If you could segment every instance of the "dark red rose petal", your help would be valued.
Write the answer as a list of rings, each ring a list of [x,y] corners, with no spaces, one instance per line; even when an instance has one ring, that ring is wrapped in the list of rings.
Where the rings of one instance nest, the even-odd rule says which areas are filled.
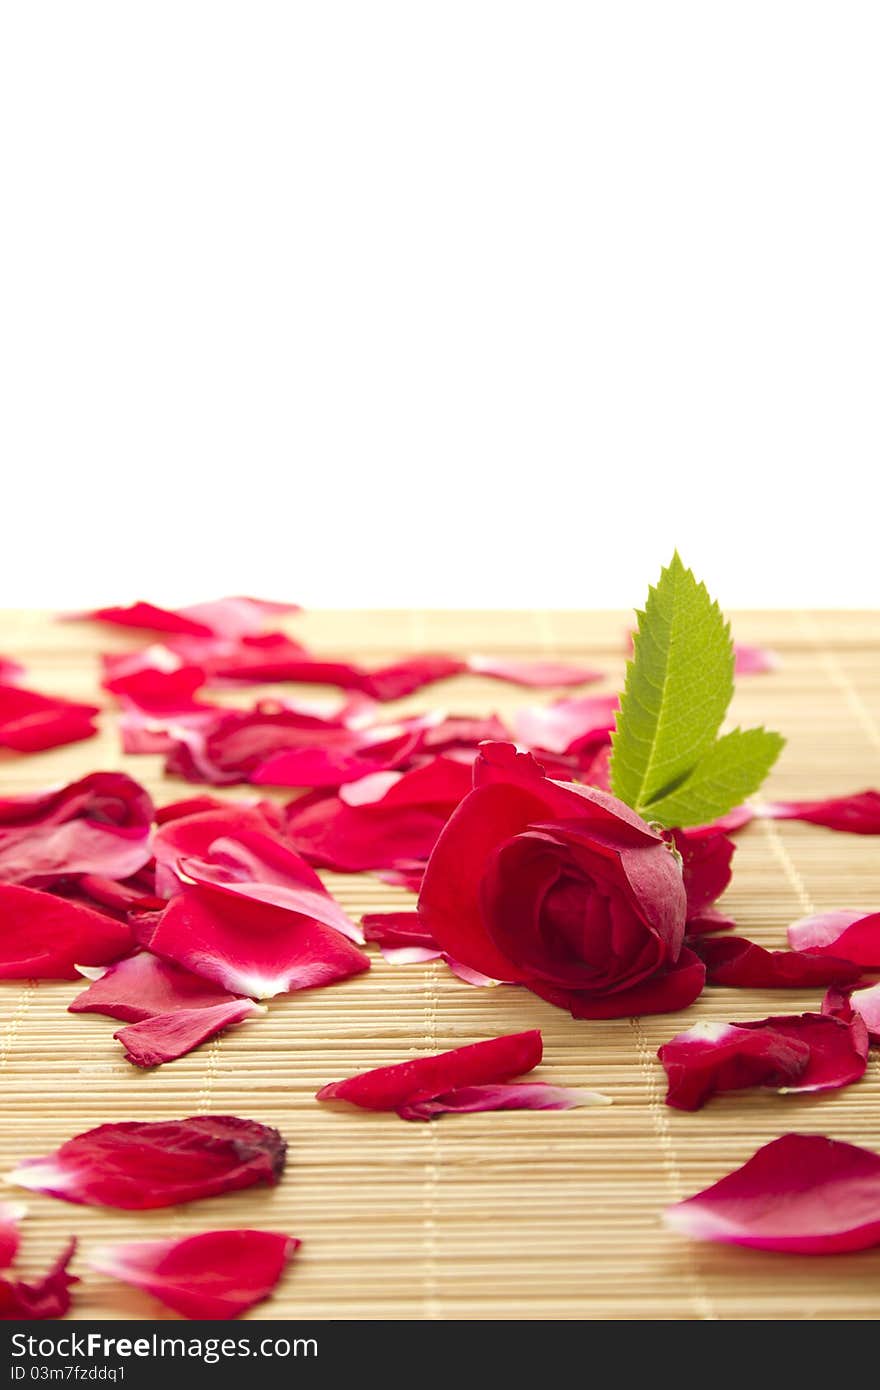
[[[458,658],[437,654],[420,654],[386,666],[361,673],[359,688],[372,698],[382,702],[402,698],[436,682],[450,678],[467,670],[467,663]]]
[[[880,1043],[880,983],[847,993],[834,987],[829,989],[822,1004],[822,1011],[850,1023],[856,1014],[861,1018],[867,1030],[869,1041],[875,1044]]]
[[[802,919],[788,927],[789,942],[794,949],[824,954],[848,961],[867,969],[880,969],[880,913],[863,914],[857,911],[842,910],[819,914]]]
[[[703,1022],[670,1039],[658,1051],[658,1057],[667,1073],[668,1085],[666,1105],[689,1111],[699,1110],[714,1093],[760,1086],[777,1087],[795,1084],[806,1070],[810,1059],[810,1048],[808,1042],[784,1036],[770,1028],[745,1029],[737,1024]]]
[[[168,1013],[154,1015],[120,1029],[113,1036],[125,1047],[125,1059],[135,1065],[142,1067],[151,1067],[167,1063],[187,1054],[209,1038],[257,1013],[264,1013],[265,1009],[250,999],[233,999],[211,1006],[177,1010]]]
[[[64,1318],[71,1305],[70,1286],[78,1282],[77,1277],[67,1274],[67,1268],[76,1251],[77,1241],[72,1237],[63,1251],[45,1276],[34,1282],[0,1279],[0,1320],[39,1320]]]
[[[530,1071],[540,1063],[543,1049],[540,1030],[530,1031],[500,1037],[429,1056],[419,1056],[398,1064],[369,1071],[323,1087],[316,1095],[320,1101],[342,1100],[365,1109],[388,1111],[446,1094],[464,1087],[480,1086],[504,1082]]]
[[[98,1013],[133,1023],[181,1010],[203,1010],[234,1002],[236,997],[199,976],[143,950],[110,966],[98,975],[93,981],[68,1007],[72,1013]]]
[[[6,684],[0,686],[0,746],[24,753],[41,751],[92,737],[97,731],[93,721],[100,711],[97,707],[42,694],[15,686]]]
[[[666,1209],[665,1221],[673,1230],[696,1239],[799,1254],[832,1254],[864,1249],[880,1243],[880,1156],[860,1147],[818,1135],[787,1134],[760,1148],[745,1164],[698,1194]]]
[[[138,1210],[174,1205],[262,1183],[276,1184],[284,1169],[286,1144],[277,1130],[256,1122],[231,1116],[195,1116],[183,1120],[106,1124],[78,1135],[47,1156],[24,1161],[8,1178],[11,1183],[75,1203]]]
[[[153,632],[178,633],[193,636],[207,637],[212,635],[212,629],[203,623],[187,617],[184,611],[161,608],[146,601],[140,600],[128,606],[110,606],[68,615],[68,620],[101,622],[113,626],[148,630]]]
[[[744,938],[734,937],[717,937],[691,940],[691,945],[707,966],[707,984],[751,988],[806,988],[822,985],[848,986],[854,984],[861,974],[861,969],[850,962],[812,951],[771,951]]]
[[[446,956],[421,923],[417,911],[368,914],[361,919],[366,941],[378,944],[384,959],[394,965],[422,963],[442,957],[453,972],[466,983],[479,987],[492,986],[502,982],[490,978]]]
[[[153,812],[152,801],[145,789],[124,773],[97,772],[55,791],[0,799],[0,881],[44,886],[58,876],[92,874],[116,880],[125,879],[138,871],[150,858],[149,837]]]
[[[834,830],[867,835],[880,833],[880,792],[872,789],[838,797],[809,801],[779,801],[766,803],[759,812],[761,816],[773,819],[794,819],[830,828]]]
[[[848,1022],[820,1013],[805,1013],[798,1015],[786,1015],[733,1025],[743,1029],[770,1029],[780,1036],[809,1044],[810,1056],[807,1068],[795,1084],[786,1083],[784,1090],[795,1092],[816,1092],[834,1089],[853,1083],[864,1075],[868,1050],[867,1030],[858,1015]]]
[[[559,1007],[568,1009],[575,1019],[607,1019],[682,1011],[691,1005],[701,993],[705,982],[705,968],[702,961],[685,946],[675,964],[634,986],[601,996],[532,982],[528,986],[536,994]]]
[[[126,923],[82,905],[36,889],[0,883],[0,978],[76,979],[76,965],[101,965],[117,959],[131,951],[134,944],[131,930]]]
[[[669,833],[682,859],[682,870],[687,900],[687,932],[692,935],[703,932],[719,930],[735,924],[716,910],[714,904],[729,884],[732,875],[731,862],[736,846],[722,833],[694,836],[684,830],[675,830]]]
[[[270,1296],[301,1241],[275,1232],[239,1229],[208,1232],[178,1239],[125,1242],[97,1248],[88,1261],[92,1269],[142,1289],[186,1318],[210,1320],[234,1318]]]
[[[562,1111],[583,1106],[610,1103],[610,1098],[594,1092],[536,1082],[520,1082],[466,1086],[435,1098],[406,1104],[397,1108],[396,1113],[403,1119],[428,1121],[444,1114],[465,1114],[509,1110]]]
[[[134,925],[140,943],[156,954],[173,961],[234,993],[262,998],[294,990],[328,985],[368,969],[370,962],[345,936],[314,918],[211,886],[185,886],[156,921],[141,921]]]

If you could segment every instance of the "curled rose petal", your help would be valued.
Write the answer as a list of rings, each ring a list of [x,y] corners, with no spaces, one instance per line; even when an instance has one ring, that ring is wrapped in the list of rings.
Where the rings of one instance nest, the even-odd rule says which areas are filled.
[[[277,1130],[259,1123],[232,1116],[196,1116],[181,1120],[106,1124],[76,1135],[46,1157],[26,1160],[7,1178],[10,1183],[75,1203],[138,1210],[174,1205],[262,1183],[277,1184],[285,1165],[286,1144]]]
[[[794,949],[829,955],[851,962],[866,969],[880,969],[880,913],[865,914],[858,911],[841,910],[818,914],[804,918],[790,925],[788,929],[789,942]]]
[[[39,1320],[63,1318],[71,1306],[70,1286],[78,1282],[77,1278],[67,1273],[67,1268],[75,1253],[77,1244],[73,1236],[46,1275],[34,1282],[8,1280],[0,1277],[0,1320]]]
[[[658,1050],[658,1057],[667,1073],[668,1085],[666,1104],[674,1108],[692,1111],[702,1107],[714,1093],[758,1086],[778,1087],[797,1081],[806,1070],[810,1057],[810,1048],[806,1042],[784,1036],[769,1028],[745,1029],[736,1024],[702,1022],[673,1037]]]
[[[155,1015],[120,1029],[113,1036],[125,1047],[125,1059],[135,1065],[142,1067],[150,1067],[166,1063],[187,1054],[209,1038],[257,1013],[266,1013],[265,1008],[248,999],[233,999],[227,1002],[211,1006],[177,1010],[168,1013]]]
[[[93,965],[106,964],[128,953],[134,944],[131,931],[126,923],[82,905],[36,889],[0,883],[0,978],[73,979],[77,977],[76,964]]]
[[[765,674],[778,670],[781,664],[777,653],[770,649],[758,646],[734,643],[735,675]]]
[[[880,833],[880,792],[873,789],[842,796],[810,801],[778,801],[765,803],[757,812],[761,817],[773,819],[794,819],[840,831],[867,835]]]
[[[880,1043],[880,983],[847,993],[835,988],[829,989],[822,1005],[822,1012],[848,1021],[852,1020],[854,1014],[858,1014],[867,1029],[869,1041],[875,1044]]]
[[[55,791],[0,799],[0,881],[45,886],[57,876],[92,873],[113,880],[124,879],[137,872],[151,857],[149,838],[153,812],[152,801],[145,789],[124,773],[96,772]]]
[[[94,1270],[142,1289],[186,1318],[210,1320],[233,1318],[270,1296],[301,1242],[280,1233],[243,1229],[207,1232],[180,1239],[123,1242],[95,1249],[88,1263]]]
[[[344,935],[314,918],[212,886],[185,886],[155,921],[145,920],[134,924],[140,943],[156,954],[171,960],[237,994],[263,998],[294,990],[328,985],[368,969],[370,962]]]
[[[468,660],[467,669],[476,674],[527,687],[544,688],[559,686],[575,686],[590,683],[603,679],[603,672],[570,663],[547,660],[535,660],[509,659],[481,656],[473,656]]]
[[[92,737],[97,731],[93,721],[100,711],[97,707],[50,696],[8,684],[0,684],[0,746],[24,753],[41,751]]]
[[[832,1254],[863,1249],[880,1243],[880,1157],[867,1149],[818,1135],[787,1134],[760,1148],[745,1164],[706,1189],[666,1209],[664,1219],[671,1229],[695,1239],[798,1254]]]
[[[0,1201],[0,1268],[4,1268],[11,1264],[17,1252],[20,1240],[19,1224],[26,1214],[27,1209],[24,1203]]]
[[[416,1057],[395,1065],[375,1069],[323,1087],[316,1095],[319,1101],[341,1100],[365,1109],[391,1111],[468,1087],[490,1085],[507,1081],[530,1071],[540,1063],[543,1050],[540,1030],[507,1035],[433,1055]]]
[[[611,1098],[592,1091],[557,1086],[540,1082],[522,1082],[479,1085],[462,1087],[448,1094],[398,1107],[396,1113],[404,1120],[429,1120],[446,1113],[478,1113],[502,1110],[522,1110],[561,1111],[584,1106],[611,1104]]]
[[[340,795],[320,798],[301,798],[287,806],[288,835],[294,847],[313,864],[343,872],[371,870],[398,870],[413,873],[415,865],[422,867],[449,816],[471,787],[472,774],[468,766],[447,757],[439,756],[409,772],[372,778],[345,787]]]
[[[690,944],[706,965],[706,981],[711,985],[757,988],[807,988],[819,985],[845,986],[854,984],[861,974],[861,968],[848,961],[813,951],[772,951],[741,937],[715,937],[692,940]]]
[[[868,1048],[867,1030],[858,1015],[848,1022],[824,1014],[807,1012],[799,1015],[786,1015],[735,1025],[746,1029],[769,1028],[781,1036],[809,1044],[810,1056],[807,1068],[795,1084],[785,1083],[782,1089],[788,1092],[817,1092],[836,1089],[859,1080],[866,1071]]]
[[[157,830],[153,846],[159,868],[158,883],[169,896],[179,889],[181,879],[271,904],[325,923],[357,943],[363,941],[360,931],[324,886],[312,867],[278,834],[260,807],[230,807],[178,819]]]
[[[75,998],[68,1008],[72,1013],[98,1013],[133,1023],[181,1010],[204,1010],[229,1003],[233,998],[229,993],[197,975],[145,950],[118,962],[99,972],[87,989]]]

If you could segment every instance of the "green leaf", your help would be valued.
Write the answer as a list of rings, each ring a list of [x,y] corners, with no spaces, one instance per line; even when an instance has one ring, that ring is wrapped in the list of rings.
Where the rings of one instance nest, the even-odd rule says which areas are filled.
[[[611,783],[614,794],[640,812],[667,796],[686,778],[715,740],[733,691],[734,652],[728,624],[704,587],[683,564],[676,552],[648,597],[644,612],[639,612],[633,659],[628,665],[625,688],[612,742]]]
[[[760,728],[746,730],[736,729],[715,742],[676,789],[645,807],[642,812],[648,819],[669,827],[687,827],[711,821],[722,815],[758,790],[786,742],[780,735]]]

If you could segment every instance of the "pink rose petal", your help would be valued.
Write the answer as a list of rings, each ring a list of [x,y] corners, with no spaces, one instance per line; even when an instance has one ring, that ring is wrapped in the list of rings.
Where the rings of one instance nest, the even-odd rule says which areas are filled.
[[[776,652],[764,647],[734,643],[735,675],[763,674],[775,671],[780,667],[780,660]]]
[[[546,705],[523,708],[517,711],[514,717],[514,731],[519,742],[534,750],[541,750],[560,755],[596,748],[609,742],[611,733],[614,729],[619,699],[617,695],[567,697]]]
[[[25,1160],[7,1179],[10,1183],[75,1203],[139,1210],[179,1204],[262,1183],[277,1184],[285,1165],[286,1144],[276,1129],[234,1116],[211,1115],[177,1120],[105,1124],[77,1135],[43,1158]]]
[[[215,887],[186,885],[157,919],[134,924],[140,943],[159,956],[169,959],[235,993],[262,998],[290,991],[327,985],[368,969],[370,962],[345,936],[314,918]]]
[[[115,880],[124,879],[137,872],[151,857],[149,840],[153,811],[152,800],[142,786],[123,773],[98,771],[55,791],[0,799],[0,877],[4,882],[46,886],[59,876],[93,874]]]
[[[210,1320],[233,1318],[270,1296],[301,1241],[275,1232],[240,1229],[207,1232],[179,1239],[122,1242],[96,1249],[88,1262],[94,1270],[142,1289],[186,1318]]]
[[[547,660],[527,660],[480,656],[472,656],[467,664],[472,673],[519,685],[536,688],[547,688],[559,686],[575,686],[590,683],[603,679],[603,672],[570,663]]]
[[[788,927],[789,944],[795,949],[830,955],[868,969],[880,969],[880,913],[865,914],[858,911],[841,910],[818,914],[801,919]]]
[[[822,1004],[822,1012],[850,1021],[857,1013],[866,1027],[870,1042],[880,1045],[880,984],[875,984],[847,994],[836,988],[830,988]]]
[[[880,833],[880,792],[872,789],[857,793],[814,801],[777,801],[765,803],[757,813],[764,818],[799,820],[840,831],[869,835]]]
[[[209,1038],[256,1013],[264,1013],[265,1009],[250,999],[234,999],[212,1006],[176,1010],[168,1013],[155,1015],[120,1029],[113,1036],[124,1046],[126,1060],[139,1067],[150,1067],[166,1063],[187,1054]]]
[[[507,1110],[561,1111],[584,1106],[611,1104],[610,1098],[596,1092],[553,1085],[541,1082],[520,1082],[466,1086],[434,1098],[415,1102],[398,1107],[396,1113],[404,1120],[430,1120],[447,1113],[463,1114]]]
[[[196,975],[145,950],[116,963],[97,973],[92,982],[67,1008],[74,1013],[98,1013],[133,1023],[182,1010],[203,1010],[234,1002],[233,995]]]
[[[880,1243],[880,1156],[860,1147],[818,1135],[787,1134],[760,1148],[745,1164],[705,1190],[666,1209],[664,1220],[673,1230],[696,1239],[799,1254],[832,1254],[863,1249]]]
[[[26,1214],[27,1209],[24,1203],[0,1201],[0,1268],[5,1268],[11,1264],[17,1252],[20,1241],[19,1224]]]

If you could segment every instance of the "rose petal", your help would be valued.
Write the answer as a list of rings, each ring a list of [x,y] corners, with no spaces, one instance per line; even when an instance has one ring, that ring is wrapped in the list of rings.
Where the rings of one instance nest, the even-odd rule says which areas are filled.
[[[691,1111],[698,1109],[715,1093],[758,1086],[778,1087],[798,1080],[806,1070],[810,1059],[810,1048],[808,1042],[784,1036],[770,1028],[747,1030],[736,1024],[702,1022],[677,1035],[661,1046],[657,1054],[668,1076],[666,1104],[674,1108]]]
[[[145,950],[109,966],[67,1007],[71,1013],[98,1013],[133,1023],[182,1010],[191,1011],[209,1009],[235,1002],[234,996],[196,975]]]
[[[880,791],[868,790],[862,792],[836,797],[810,801],[778,801],[766,803],[757,811],[761,817],[773,819],[794,819],[841,831],[859,834],[880,834]]]
[[[137,872],[151,857],[149,838],[153,812],[152,800],[144,788],[124,773],[96,772],[58,790],[1,799],[0,804],[0,880],[8,883],[45,884],[59,875],[94,874],[111,879],[124,879]]]
[[[256,1013],[264,1013],[266,1009],[249,999],[233,999],[227,1002],[211,1006],[182,1009],[155,1015],[120,1029],[113,1036],[125,1047],[125,1060],[141,1067],[151,1067],[174,1060],[190,1052],[210,1037]]]
[[[865,1074],[868,1051],[867,1029],[857,1016],[848,1022],[820,1013],[804,1013],[799,1015],[774,1016],[766,1019],[733,1025],[745,1029],[768,1028],[780,1036],[808,1044],[810,1051],[808,1066],[795,1084],[786,1083],[783,1090],[794,1092],[817,1092],[836,1089],[858,1080]]]
[[[825,954],[811,951],[772,951],[744,938],[733,937],[691,940],[693,948],[705,963],[707,971],[707,983],[724,986],[760,988],[807,988],[818,985],[850,986],[860,977],[861,969],[850,962]]]
[[[0,883],[0,978],[76,979],[76,964],[99,965],[115,960],[129,952],[134,944],[130,927],[112,917],[37,889]]]
[[[475,674],[497,679],[518,685],[539,688],[582,685],[603,679],[605,673],[570,663],[550,661],[511,659],[473,655],[467,663],[468,669]]]
[[[880,913],[865,914],[857,911],[842,910],[818,914],[801,919],[788,927],[788,938],[792,948],[830,955],[868,969],[880,969]]]
[[[97,731],[93,721],[100,711],[97,707],[50,696],[7,684],[0,684],[0,746],[20,752],[36,752],[92,737]]]
[[[169,1307],[188,1318],[210,1320],[233,1318],[270,1296],[301,1241],[275,1232],[240,1229],[207,1232],[179,1239],[135,1241],[97,1247],[88,1262],[93,1269],[146,1291]]]
[[[259,807],[229,807],[178,819],[158,830],[154,838],[154,850],[159,867],[159,883],[169,896],[179,888],[179,875],[195,883],[272,904],[322,922],[361,944],[361,932],[326,889],[312,867],[277,834]]]
[[[880,1243],[880,1156],[860,1147],[818,1135],[787,1134],[760,1148],[745,1164],[705,1190],[666,1209],[664,1220],[673,1230],[697,1239],[800,1254],[830,1254],[863,1249]]]
[[[25,674],[25,667],[16,661],[10,658],[0,656],[0,683],[13,685],[17,683],[18,679]]]
[[[543,1049],[540,1030],[533,1030],[500,1037],[429,1056],[419,1056],[398,1064],[373,1070],[324,1086],[316,1095],[320,1101],[341,1100],[366,1109],[387,1111],[446,1094],[461,1088],[503,1082],[530,1071],[540,1063]]]
[[[207,637],[212,635],[212,629],[205,624],[188,617],[183,610],[170,610],[140,600],[128,606],[111,606],[65,615],[65,620],[101,622],[108,625],[195,636]]]
[[[10,1183],[75,1203],[138,1210],[173,1205],[265,1183],[276,1184],[284,1169],[286,1145],[277,1129],[233,1116],[196,1116],[181,1120],[105,1124],[77,1135],[43,1158],[25,1160],[7,1179]]]
[[[301,612],[298,604],[240,596],[232,596],[189,606],[178,611],[188,619],[204,626],[216,636],[233,640],[262,632],[269,618]]]
[[[522,708],[514,715],[514,728],[518,741],[533,749],[559,754],[596,748],[607,743],[614,728],[619,699],[617,695],[567,697],[547,705]]]
[[[757,813],[751,806],[741,805],[713,821],[702,826],[688,827],[686,834],[691,842],[708,837],[713,838],[719,834],[730,835],[750,824],[755,818]]]
[[[71,1305],[70,1286],[78,1282],[77,1277],[67,1274],[67,1268],[76,1251],[77,1241],[73,1236],[46,1275],[34,1282],[0,1279],[0,1320],[35,1320],[56,1319],[64,1317]]]
[[[561,1111],[584,1106],[610,1104],[612,1099],[597,1092],[556,1086],[541,1082],[521,1082],[510,1084],[491,1084],[462,1087],[432,1099],[415,1102],[398,1107],[396,1113],[404,1120],[429,1120],[446,1113],[475,1113],[505,1110]]]
[[[17,1252],[20,1243],[19,1222],[26,1216],[27,1208],[23,1203],[0,1201],[0,1268],[5,1268],[11,1264]]]
[[[714,909],[714,904],[729,884],[732,875],[731,860],[736,847],[723,833],[694,836],[684,830],[673,830],[670,835],[682,859],[682,870],[687,900],[687,931],[691,934],[721,929],[722,925],[735,925]]]
[[[361,918],[365,939],[379,945],[383,957],[388,963],[398,965],[420,963],[442,958],[453,972],[466,983],[479,987],[492,987],[502,982],[486,976],[445,955],[421,922],[416,911],[368,914]]]
[[[360,688],[373,699],[387,701],[402,698],[436,682],[447,679],[467,670],[467,663],[458,658],[439,654],[420,654],[362,674]]]
[[[215,887],[185,886],[156,921],[139,922],[134,927],[140,943],[159,956],[169,959],[235,993],[263,998],[286,992],[330,984],[369,969],[369,959],[337,931],[310,917]]]
[[[778,654],[770,649],[758,646],[734,643],[735,663],[735,675],[741,675],[769,673],[778,670],[781,664]]]
[[[445,757],[436,757],[426,764],[391,781],[389,773],[381,784],[370,778],[370,788],[363,793],[360,782],[347,787],[344,796],[315,799],[303,798],[288,804],[288,836],[294,846],[310,863],[348,873],[374,869],[413,871],[413,861],[425,862],[452,810],[471,788],[471,772],[465,765]],[[359,800],[365,794],[369,800]]]
[[[822,1004],[822,1012],[841,1018],[848,1022],[852,1020],[854,1014],[858,1014],[867,1029],[869,1040],[875,1044],[880,1043],[880,984],[875,984],[847,994],[836,988],[829,989]]]

